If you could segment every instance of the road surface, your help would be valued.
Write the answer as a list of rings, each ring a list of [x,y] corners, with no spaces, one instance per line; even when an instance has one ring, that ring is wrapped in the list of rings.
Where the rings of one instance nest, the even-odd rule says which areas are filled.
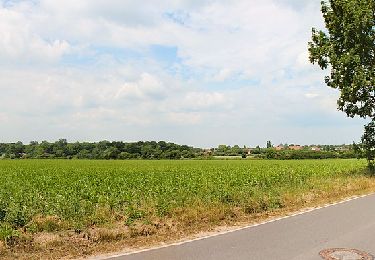
[[[128,255],[108,258],[114,260],[219,260],[237,259],[242,260],[317,260],[322,259],[319,255],[320,251],[327,248],[354,248],[375,255],[375,195],[370,195],[365,197],[323,208],[299,215],[229,233],[181,244]],[[344,257],[340,259],[354,259]]]

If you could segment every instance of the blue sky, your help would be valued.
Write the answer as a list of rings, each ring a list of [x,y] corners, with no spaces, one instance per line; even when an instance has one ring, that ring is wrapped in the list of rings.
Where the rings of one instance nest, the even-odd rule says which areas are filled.
[[[307,45],[312,27],[323,28],[319,0],[209,1],[183,0],[147,1],[141,4],[131,0],[75,0],[55,1],[50,0],[20,1],[2,0],[0,7],[0,142],[67,139],[73,141],[121,140],[126,141],[151,140],[163,140],[203,147],[212,147],[220,144],[263,145],[270,139],[273,143],[328,144],[352,143],[360,138],[364,121],[348,118],[336,109],[337,91],[326,87],[323,80],[328,71],[322,71],[308,62]]]

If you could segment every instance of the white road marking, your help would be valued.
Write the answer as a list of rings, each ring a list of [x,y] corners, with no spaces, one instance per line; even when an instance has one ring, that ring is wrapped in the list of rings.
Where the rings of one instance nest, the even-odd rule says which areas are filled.
[[[164,248],[181,245],[185,244],[218,236],[234,232],[252,228],[263,225],[278,221],[289,218],[297,216],[321,209],[337,205],[351,201],[369,196],[375,194],[375,193],[371,193],[366,195],[354,196],[348,198],[338,202],[325,204],[325,205],[317,207],[304,209],[304,210],[281,217],[276,218],[258,223],[253,224],[236,228],[229,230],[218,232],[217,233],[192,239],[166,244],[130,252],[120,253],[115,255],[105,256],[99,256],[88,259],[97,260],[102,260],[131,255]]]

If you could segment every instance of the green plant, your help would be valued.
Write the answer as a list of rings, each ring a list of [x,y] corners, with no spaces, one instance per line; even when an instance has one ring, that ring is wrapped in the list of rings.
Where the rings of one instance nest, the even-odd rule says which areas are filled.
[[[19,232],[16,230],[12,228],[13,227],[7,224],[1,224],[0,227],[0,240],[5,242],[5,244],[8,244],[13,240],[19,236]]]

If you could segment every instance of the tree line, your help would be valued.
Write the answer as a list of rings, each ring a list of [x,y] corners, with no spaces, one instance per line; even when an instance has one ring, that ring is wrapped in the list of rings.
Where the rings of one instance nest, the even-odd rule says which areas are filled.
[[[306,149],[302,150],[286,150],[276,151],[278,150],[268,148],[257,156],[258,158],[275,159],[283,160],[296,159],[333,159],[337,158],[344,159],[354,158],[358,158],[358,154],[354,150],[338,151],[332,150],[328,150],[314,151]]]
[[[288,149],[288,145],[284,145],[285,149],[280,151],[275,149],[269,141],[266,148],[262,148],[258,146],[254,148],[241,147],[237,145],[232,146],[226,145],[220,145],[216,148],[204,149],[162,141],[149,141],[127,142],[118,141],[82,142],[69,143],[65,138],[54,142],[43,141],[41,142],[33,141],[28,144],[23,144],[22,142],[10,143],[0,143],[0,159],[107,159],[193,159],[212,159],[225,157],[230,158],[238,157],[260,159],[279,159],[283,160],[292,159],[317,159],[340,158],[349,158],[364,157],[366,156],[358,152],[355,146],[351,145],[342,146],[328,145],[319,145],[319,151],[314,151],[310,148],[316,146],[304,146],[299,150],[294,150]],[[340,148],[346,148],[341,151]]]
[[[201,149],[192,147],[185,145],[180,145],[163,141],[143,141],[128,143],[120,141],[103,141],[91,143],[92,142],[80,142],[68,143],[66,139],[60,139],[59,141],[53,142],[44,141],[40,142],[33,141],[28,144],[23,144],[22,142],[12,143],[0,143],[0,157],[14,159],[20,158],[25,159],[31,158],[44,159],[100,159],[171,159],[194,158],[200,155]]]
[[[301,146],[301,150],[294,150],[287,147],[290,147],[286,144],[284,145],[282,150],[278,150],[272,145],[270,141],[267,141],[266,148],[262,148],[258,146],[254,148],[248,148],[244,147],[242,148],[237,145],[233,146],[233,147],[225,145],[220,145],[216,148],[211,148],[210,153],[216,158],[232,156],[240,156],[244,158],[250,157],[256,159],[277,159],[281,160],[296,159],[321,159],[340,158],[344,159],[349,158],[364,158],[364,155],[359,153],[355,148],[354,145],[316,145],[307,146],[309,145]],[[311,148],[319,148],[318,150],[314,150]]]

